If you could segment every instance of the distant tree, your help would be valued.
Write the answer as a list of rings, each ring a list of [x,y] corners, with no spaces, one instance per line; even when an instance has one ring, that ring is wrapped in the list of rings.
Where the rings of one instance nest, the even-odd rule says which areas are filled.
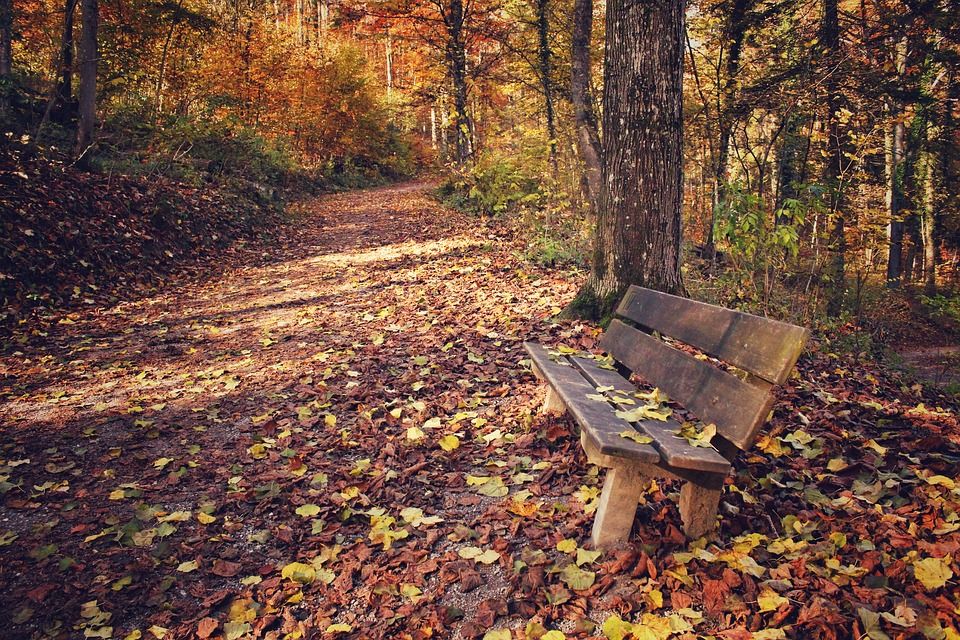
[[[82,28],[80,48],[80,80],[79,103],[75,156],[82,157],[92,143],[95,122],[98,55],[97,33],[99,18],[98,0],[81,0],[81,22]]]
[[[0,0],[0,116],[4,115],[9,108],[9,95],[10,89],[9,84],[12,73],[12,52],[11,48],[13,25],[13,7],[12,0]]]
[[[588,199],[593,207],[599,201],[602,170],[601,164],[602,150],[597,118],[593,105],[593,95],[591,89],[591,46],[593,23],[593,0],[574,0],[571,52],[571,98],[574,110],[577,147],[583,163]]]
[[[592,271],[571,310],[589,317],[607,316],[629,285],[636,284],[672,293],[684,293],[681,272],[682,138],[682,101],[684,12],[682,0],[609,0],[607,4],[603,104],[603,174],[598,205]]]

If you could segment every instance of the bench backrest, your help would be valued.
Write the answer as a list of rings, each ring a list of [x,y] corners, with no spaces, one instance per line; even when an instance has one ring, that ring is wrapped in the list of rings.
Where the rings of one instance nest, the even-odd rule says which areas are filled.
[[[716,424],[718,435],[743,451],[751,446],[773,405],[772,388],[787,379],[811,333],[805,328],[647,289],[631,286],[617,309],[617,314],[639,325],[643,332],[616,319],[605,332],[601,344],[602,348],[619,362],[648,382],[658,387],[706,423]],[[739,376],[716,367],[649,335],[645,331],[654,332],[689,345],[744,372]]]

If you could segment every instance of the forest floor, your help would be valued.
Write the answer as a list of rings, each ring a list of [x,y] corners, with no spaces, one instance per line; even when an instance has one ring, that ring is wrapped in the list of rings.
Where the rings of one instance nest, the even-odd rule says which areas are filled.
[[[509,229],[441,207],[417,184],[320,198],[303,205],[296,225],[283,231],[269,253],[233,253],[213,276],[172,282],[154,294],[111,305],[89,304],[48,319],[43,328],[14,328],[0,361],[0,638],[209,638],[627,638],[815,638],[960,638],[960,426],[948,398],[879,364],[834,353],[815,338],[783,389],[769,425],[755,448],[738,459],[721,501],[721,527],[693,544],[680,533],[675,483],[652,483],[638,512],[631,546],[601,555],[587,543],[603,472],[587,464],[569,419],[538,414],[545,391],[524,362],[523,340],[595,350],[598,328],[551,319],[575,293],[577,277],[520,261],[523,246]]]

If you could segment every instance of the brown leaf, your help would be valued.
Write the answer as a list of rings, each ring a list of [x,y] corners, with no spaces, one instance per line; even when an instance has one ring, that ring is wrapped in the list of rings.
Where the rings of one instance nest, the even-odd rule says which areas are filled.
[[[508,609],[505,601],[501,598],[490,598],[481,602],[477,608],[477,614],[475,620],[477,625],[486,629],[492,627],[498,616],[503,616],[508,615]]]
[[[207,639],[217,628],[219,623],[214,618],[206,617],[199,621],[196,632],[197,637],[201,639]]]
[[[216,560],[211,571],[215,574],[222,577],[232,577],[238,574],[242,568],[242,564],[221,560]]]
[[[716,615],[722,611],[731,592],[729,584],[722,580],[714,580],[706,579],[703,585],[703,595],[704,607],[709,615]]]
[[[462,593],[466,593],[482,585],[484,581],[480,574],[476,570],[467,569],[460,572],[460,589]]]

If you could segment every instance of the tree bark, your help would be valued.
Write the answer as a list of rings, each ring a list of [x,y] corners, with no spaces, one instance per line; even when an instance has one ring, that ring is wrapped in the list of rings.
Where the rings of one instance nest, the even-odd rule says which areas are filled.
[[[165,75],[170,45],[172,41],[175,31],[180,19],[180,11],[182,6],[183,0],[178,0],[177,6],[170,18],[171,22],[163,45],[161,59],[156,82],[155,93],[154,110],[152,120],[152,126],[156,127],[157,122],[162,109],[162,97],[163,83]]]
[[[549,151],[549,155],[553,172],[553,178],[556,179],[559,174],[557,152],[557,136],[551,77],[551,60],[552,54],[549,44],[549,31],[548,0],[536,0],[536,5],[538,36],[538,57],[540,78],[545,100]]]
[[[936,197],[935,176],[936,154],[930,150],[926,150],[923,155],[922,163],[924,168],[921,226],[921,233],[923,248],[923,261],[924,287],[927,295],[934,295],[937,287],[936,272],[936,246],[935,242],[936,212]]]
[[[95,123],[97,71],[98,61],[97,32],[99,19],[98,0],[81,0],[81,14],[82,28],[80,48],[80,76],[79,105],[75,157],[80,158],[86,153],[92,142]]]
[[[831,197],[830,217],[832,225],[829,233],[828,260],[825,271],[828,280],[827,313],[832,316],[838,316],[843,307],[845,295],[845,253],[846,249],[844,207],[844,189],[842,168],[843,148],[841,125],[839,115],[842,97],[837,74],[841,72],[835,67],[840,58],[840,40],[838,0],[824,0],[821,35],[826,73],[825,85],[827,97],[827,112],[826,116],[828,157],[826,181],[830,189]]]
[[[600,192],[592,273],[579,297],[583,314],[602,318],[610,313],[628,286],[634,284],[677,294],[684,294],[680,268],[682,185],[682,94],[684,15],[682,0],[608,0],[607,9],[603,127],[604,133],[603,178]]]
[[[0,0],[0,116],[5,116],[10,108],[11,88],[9,84],[12,76],[12,55],[13,7],[12,0]]]
[[[13,4],[12,0],[0,0],[0,81],[9,79],[12,73],[12,52],[13,16]]]
[[[464,9],[463,0],[450,0],[442,14],[447,33],[446,60],[453,87],[454,107],[453,122],[455,130],[455,161],[459,164],[465,163],[471,155],[470,122],[468,111],[468,97],[466,51],[464,32]]]
[[[902,176],[901,163],[904,157],[905,147],[905,125],[902,118],[903,106],[896,98],[888,95],[885,107],[891,122],[887,130],[885,152],[886,203],[889,220],[887,228],[889,245],[887,265],[886,283],[889,288],[899,288],[903,277],[903,256],[904,224],[900,212],[900,201],[902,197]],[[902,81],[906,71],[907,51],[907,42],[903,38],[896,47],[896,66],[898,78]]]
[[[726,62],[723,73],[722,84],[718,92],[718,103],[717,115],[719,136],[714,168],[714,210],[725,203],[728,181],[729,146],[733,128],[737,117],[738,81],[743,43],[748,25],[747,12],[752,6],[754,0],[734,0],[728,13],[723,18],[723,42],[728,45]],[[715,260],[716,254],[713,234],[714,214],[711,213],[705,250],[711,261]]]
[[[74,51],[74,28],[77,0],[66,0],[64,4],[64,18],[59,59],[60,67],[57,82],[47,110],[50,118],[59,123],[66,124],[72,119],[74,110],[73,95]]]
[[[588,194],[591,206],[595,209],[599,201],[602,178],[602,169],[601,165],[602,151],[597,118],[593,108],[593,98],[591,88],[591,47],[593,16],[593,0],[575,0],[574,7],[572,47],[571,52],[571,94],[574,110],[577,135],[577,146],[583,162]]]

